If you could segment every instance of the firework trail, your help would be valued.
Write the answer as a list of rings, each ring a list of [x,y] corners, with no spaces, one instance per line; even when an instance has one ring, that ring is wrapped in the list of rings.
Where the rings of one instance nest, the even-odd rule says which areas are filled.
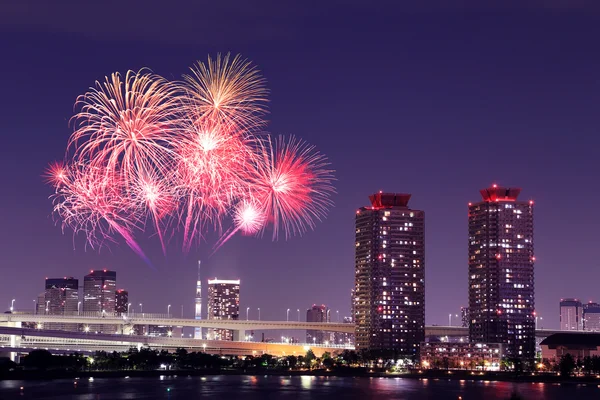
[[[257,69],[247,60],[227,54],[193,66],[180,82],[169,82],[145,69],[127,72],[124,77],[115,72],[76,100],[76,112],[72,119],[74,130],[68,142],[66,163],[52,163],[44,176],[55,191],[52,197],[54,214],[60,219],[63,229],[68,228],[76,234],[83,233],[90,248],[98,248],[107,242],[116,242],[115,236],[120,236],[130,248],[150,265],[150,261],[136,240],[137,234],[155,231],[165,255],[167,250],[167,231],[171,236],[181,228],[185,253],[212,228],[220,236],[213,248],[217,250],[235,234],[260,235],[272,226],[274,241],[283,231],[286,238],[303,233],[324,217],[331,204],[333,174],[325,157],[300,139],[279,137],[275,140],[257,133],[265,124],[267,88]]]
[[[54,211],[61,219],[63,229],[68,226],[76,234],[81,232],[85,234],[87,241],[91,248],[100,247],[105,240],[114,241],[111,233],[116,232],[125,240],[128,246],[150,265],[150,262],[141,248],[134,239],[133,235],[138,219],[134,217],[134,213],[127,208],[128,204],[123,202],[119,188],[119,180],[100,167],[78,164],[69,168],[57,169],[51,167],[47,175],[56,174],[53,182],[57,182],[55,188],[55,194],[53,195]]]

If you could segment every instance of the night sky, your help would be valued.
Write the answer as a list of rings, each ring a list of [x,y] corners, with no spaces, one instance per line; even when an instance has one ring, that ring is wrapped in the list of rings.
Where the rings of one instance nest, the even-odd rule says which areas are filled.
[[[0,306],[7,309],[14,297],[17,309],[31,309],[46,277],[74,276],[80,279],[91,269],[107,268],[117,270],[117,287],[128,289],[133,304],[144,303],[144,312],[165,312],[169,303],[174,313],[192,317],[197,258],[204,259],[204,278],[241,279],[241,315],[250,306],[252,319],[260,306],[262,319],[285,319],[286,308],[304,311],[316,302],[348,316],[354,277],[354,217],[356,208],[368,204],[368,195],[378,190],[412,193],[411,208],[426,210],[426,324],[443,324],[467,302],[467,202],[480,200],[479,190],[493,183],[522,187],[522,200],[535,199],[536,307],[545,327],[558,327],[558,302],[562,296],[600,301],[598,247],[600,218],[597,151],[600,144],[600,9],[595,1],[460,2],[463,6],[449,7],[427,0],[412,8],[398,8],[395,2],[322,1],[216,2],[144,2],[102,1],[102,8],[94,8],[85,1],[14,1],[0,4],[0,174],[2,185],[0,201]],[[178,79],[195,60],[230,51],[250,59],[261,69],[271,91],[268,132],[296,135],[317,146],[330,160],[337,175],[335,205],[327,219],[303,236],[272,242],[269,233],[262,238],[236,236],[209,260],[212,242],[204,243],[185,257],[174,243],[165,259],[155,238],[140,240],[158,269],[153,271],[123,243],[98,251],[85,249],[83,239],[62,232],[51,216],[50,188],[41,177],[48,163],[62,158],[71,129],[68,124],[76,97],[109,73],[147,67],[170,79]]]

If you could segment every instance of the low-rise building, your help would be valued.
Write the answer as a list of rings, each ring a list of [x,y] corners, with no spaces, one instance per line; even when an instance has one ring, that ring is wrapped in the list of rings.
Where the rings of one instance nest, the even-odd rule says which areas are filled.
[[[560,361],[562,356],[569,354],[575,359],[582,359],[588,356],[600,356],[600,334],[584,333],[556,333],[543,340],[540,345],[543,360],[552,363]]]
[[[503,345],[499,343],[482,343],[460,342],[422,342],[420,348],[420,358],[422,368],[429,369],[465,369],[495,371],[500,370],[500,365],[503,355]]]

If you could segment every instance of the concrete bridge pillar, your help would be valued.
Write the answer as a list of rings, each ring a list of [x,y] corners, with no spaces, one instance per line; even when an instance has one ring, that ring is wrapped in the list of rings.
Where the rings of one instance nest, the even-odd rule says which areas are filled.
[[[246,336],[245,330],[233,330],[233,341],[244,341],[245,339],[245,334]]]

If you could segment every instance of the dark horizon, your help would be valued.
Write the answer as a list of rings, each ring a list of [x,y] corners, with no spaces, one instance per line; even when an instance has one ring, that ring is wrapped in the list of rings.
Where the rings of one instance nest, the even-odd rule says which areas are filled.
[[[419,6],[403,7],[389,0],[367,7],[356,1],[301,5],[270,1],[232,6],[179,1],[165,8],[146,1],[143,7],[107,1],[102,7],[71,1],[50,5],[40,1],[16,2],[0,6],[0,74],[3,78],[1,174],[4,189],[0,205],[0,265],[5,276],[0,283],[0,308],[8,309],[13,298],[17,309],[33,309],[33,301],[44,288],[44,278],[71,276],[81,281],[91,268],[117,270],[117,289],[128,289],[131,303],[142,303],[148,312],[166,312],[168,303],[178,313],[183,303],[186,317],[193,317],[197,260],[202,259],[203,282],[210,278],[240,279],[241,318],[261,307],[261,319],[285,320],[287,308],[305,310],[313,304],[325,304],[342,318],[350,313],[350,291],[354,284],[354,217],[356,209],[369,204],[368,196],[379,191],[411,194],[410,207],[425,212],[425,249],[426,324],[447,325],[449,313],[460,316],[460,307],[468,305],[467,206],[481,199],[479,191],[493,184],[523,188],[519,199],[534,200],[536,313],[544,319],[540,326],[558,328],[559,299],[570,297],[600,302],[596,243],[600,213],[593,200],[600,195],[600,189],[594,184],[599,166],[600,53],[595,51],[600,33],[600,6],[591,1],[530,1],[515,2],[464,2],[458,7],[431,0]],[[210,258],[215,235],[207,234],[206,241],[186,255],[180,253],[181,244],[174,239],[165,258],[155,237],[147,237],[141,242],[157,269],[153,271],[122,242],[98,251],[85,248],[84,239],[62,230],[51,214],[51,189],[41,178],[48,164],[64,156],[75,98],[108,74],[147,67],[169,79],[178,79],[195,62],[220,53],[241,54],[259,67],[270,91],[268,131],[274,134],[292,134],[312,144],[328,158],[336,172],[334,204],[326,219],[302,236],[273,242],[268,231],[261,239],[236,235]]]

